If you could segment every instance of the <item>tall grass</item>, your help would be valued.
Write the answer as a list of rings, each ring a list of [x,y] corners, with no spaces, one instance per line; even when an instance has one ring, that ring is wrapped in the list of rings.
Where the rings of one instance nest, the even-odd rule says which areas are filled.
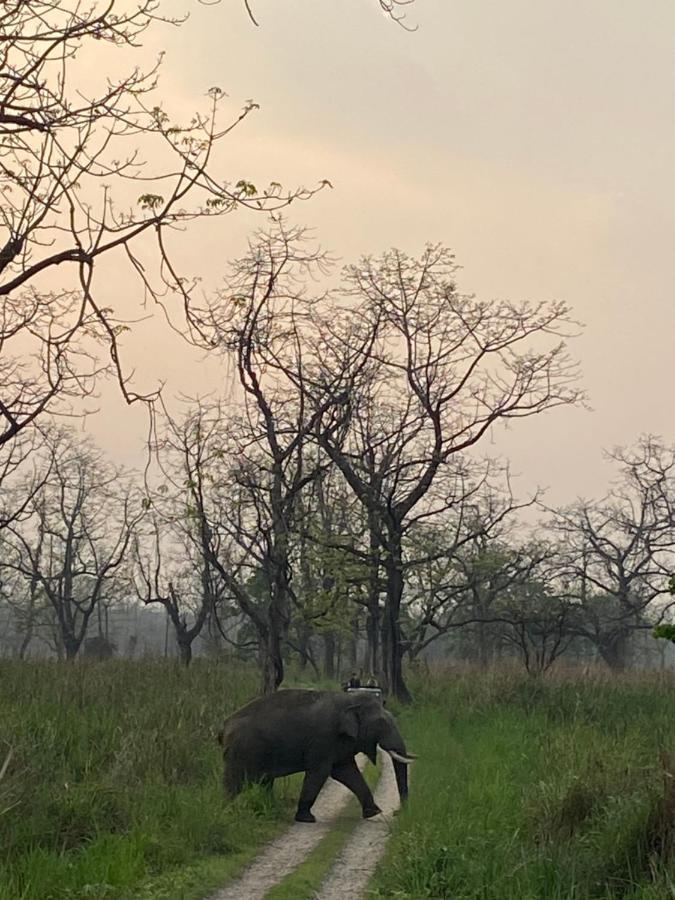
[[[88,665],[0,663],[0,757],[4,760],[10,747],[13,754],[0,785],[0,900],[43,900],[86,897],[110,898],[139,896],[144,881],[214,853],[232,856],[249,852],[273,833],[288,804],[282,793],[275,806],[262,792],[249,791],[232,804],[225,803],[221,791],[222,760],[214,737],[223,718],[256,692],[257,674],[241,667],[195,664],[188,672],[163,663],[121,661]]]
[[[398,711],[409,748],[421,755],[412,772],[410,801],[399,817],[374,885],[375,896],[414,900],[549,900],[659,900],[675,896],[675,681],[672,677],[627,675],[620,678],[570,673],[535,681],[510,672],[447,671],[414,683],[415,706]],[[256,693],[257,672],[198,660],[188,672],[163,663],[123,661],[88,665],[0,663],[0,815],[0,900],[160,900],[196,899],[249,858],[292,814],[297,785],[278,788],[275,801],[253,788],[227,804],[220,790],[222,762],[214,737],[223,717]]]
[[[450,673],[417,686],[418,705],[403,713],[403,727],[410,747],[421,756],[412,773],[410,802],[400,816],[375,884],[376,897],[468,900],[584,900],[588,898],[675,898],[675,762],[670,755],[675,749],[675,682],[672,677],[628,676],[609,678],[566,676],[537,681],[503,673]]]

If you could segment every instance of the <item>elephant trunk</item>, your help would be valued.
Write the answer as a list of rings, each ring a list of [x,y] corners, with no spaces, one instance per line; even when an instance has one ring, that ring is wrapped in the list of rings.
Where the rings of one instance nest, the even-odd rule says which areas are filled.
[[[401,803],[404,803],[408,795],[408,783],[407,764],[392,758],[393,765],[397,784],[398,791]]]
[[[407,752],[404,742],[397,729],[391,727],[389,733],[379,742],[381,749],[388,753],[391,758],[394,769],[399,796],[402,804],[407,799],[408,793],[408,777],[407,768],[416,758],[416,756]]]

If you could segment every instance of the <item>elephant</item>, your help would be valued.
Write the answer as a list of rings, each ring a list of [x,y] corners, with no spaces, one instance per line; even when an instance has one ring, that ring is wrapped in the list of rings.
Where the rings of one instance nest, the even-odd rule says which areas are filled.
[[[224,786],[227,796],[235,797],[247,782],[258,782],[271,786],[276,778],[305,771],[295,818],[297,822],[311,823],[316,821],[311,809],[322,787],[329,776],[351,790],[359,800],[364,819],[374,816],[381,812],[355,761],[355,755],[362,751],[375,764],[378,745],[392,757],[400,800],[405,802],[408,792],[407,767],[416,757],[408,752],[392,715],[386,710],[378,697],[357,693],[288,689],[252,701],[230,716],[218,736],[225,762]]]

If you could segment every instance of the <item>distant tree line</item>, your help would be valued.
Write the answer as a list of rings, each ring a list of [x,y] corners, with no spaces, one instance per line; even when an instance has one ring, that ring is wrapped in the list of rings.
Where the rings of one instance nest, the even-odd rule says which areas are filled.
[[[127,618],[135,606],[162,609],[179,659],[188,665],[197,640],[201,651],[259,660],[264,690],[278,686],[289,661],[331,678],[353,667],[375,675],[388,685],[386,620],[389,587],[382,545],[374,540],[369,511],[354,497],[338,467],[323,460],[318,443],[307,444],[308,459],[291,518],[284,509],[282,538],[274,531],[272,458],[242,435],[242,417],[214,402],[196,405],[177,421],[167,416],[154,448],[157,465],[152,480],[116,469],[84,438],[52,422],[39,444],[32,440],[22,466],[4,475],[3,526],[0,530],[0,605],[6,630],[0,637],[0,649],[24,657],[37,645],[67,661],[83,655],[100,659],[120,650],[133,656],[144,629],[152,626],[155,651],[167,653],[168,630],[163,639],[161,620],[142,619],[119,648],[110,637],[108,617]],[[602,659],[614,670],[628,665],[636,634],[649,635],[654,626],[669,621],[669,581],[675,545],[673,449],[647,437],[634,448],[610,454],[618,475],[607,497],[555,510],[544,507],[539,495],[516,501],[505,466],[458,459],[446,470],[441,502],[407,529],[402,547],[403,588],[398,609],[399,655],[412,664],[447,652],[483,667],[504,659],[517,660],[533,675],[547,671],[559,658]],[[524,511],[543,517],[535,529],[522,522]],[[280,540],[284,549],[280,591],[276,567]]]
[[[389,592],[383,547],[374,539],[368,510],[352,495],[338,467],[316,463],[322,457],[316,444],[305,448],[313,455],[291,517],[284,509],[280,539],[272,513],[273,469],[265,455],[242,454],[241,418],[216,403],[196,406],[178,422],[168,417],[154,448],[158,464],[153,483],[113,468],[89,442],[53,423],[39,445],[32,441],[22,467],[5,475],[0,551],[0,599],[11,620],[15,654],[23,657],[37,640],[64,659],[109,653],[107,619],[111,609],[136,603],[164,607],[181,661],[188,665],[197,637],[244,657],[258,657],[267,690],[281,683],[285,663],[295,656],[299,665],[334,678],[340,661],[387,679],[385,625]],[[557,510],[544,509],[538,496],[515,501],[506,469],[493,462],[460,463],[446,471],[442,502],[408,528],[402,547],[403,584],[397,621],[400,659],[420,660],[434,643],[451,645],[455,654],[484,666],[503,656],[518,658],[531,673],[545,672],[562,654],[593,652],[613,669],[626,666],[632,635],[667,620],[672,599],[668,591],[675,536],[673,516],[673,451],[654,439],[642,439],[634,449],[611,454],[619,474],[608,497]],[[533,533],[521,522],[521,513],[538,505],[545,518]],[[283,563],[275,554],[283,540]],[[226,443],[233,429],[238,443]]]

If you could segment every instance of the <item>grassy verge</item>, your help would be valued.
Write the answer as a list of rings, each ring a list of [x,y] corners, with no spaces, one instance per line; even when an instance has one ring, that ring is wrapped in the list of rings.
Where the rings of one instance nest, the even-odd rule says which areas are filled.
[[[65,666],[1,662],[0,667],[0,756],[4,760],[8,747],[13,749],[12,761],[0,785],[0,900],[72,900],[76,898],[193,897],[230,876],[255,854],[256,849],[291,819],[294,789],[280,787],[275,801],[252,789],[230,804],[224,803],[220,786],[222,763],[214,736],[223,718],[256,692],[256,674],[247,670],[196,663],[187,673],[169,665],[147,662]]]
[[[175,870],[170,870],[137,885],[125,898],[129,900],[200,900],[221,888],[229,881],[237,877],[246,866],[250,864],[261,849],[256,842],[246,849],[233,853],[204,858]],[[277,829],[265,836],[272,838]]]
[[[671,751],[675,750],[675,718],[672,711],[673,680],[645,676],[593,681],[556,679],[541,683],[508,676],[473,676],[451,678],[417,691],[423,702],[403,714],[403,728],[412,749],[421,755],[414,768],[410,802],[397,821],[396,830],[374,880],[374,897],[468,900],[586,900],[592,898],[643,900],[675,896],[675,791]]]

